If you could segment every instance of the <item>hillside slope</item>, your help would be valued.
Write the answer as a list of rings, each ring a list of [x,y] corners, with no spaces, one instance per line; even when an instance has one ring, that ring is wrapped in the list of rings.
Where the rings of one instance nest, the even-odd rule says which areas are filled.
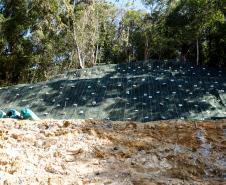
[[[173,61],[149,61],[147,62],[135,62],[117,65],[105,65],[92,68],[73,71],[63,75],[59,75],[49,81],[36,84],[22,85],[12,87],[0,88],[0,107],[6,109],[12,107],[19,108],[23,106],[30,107],[40,118],[69,119],[85,119],[90,118],[112,120],[129,120],[145,122],[153,120],[176,119],[195,119],[200,120],[214,118],[226,118],[226,72],[219,69],[209,68],[202,66],[194,66],[189,63],[184,63]]]

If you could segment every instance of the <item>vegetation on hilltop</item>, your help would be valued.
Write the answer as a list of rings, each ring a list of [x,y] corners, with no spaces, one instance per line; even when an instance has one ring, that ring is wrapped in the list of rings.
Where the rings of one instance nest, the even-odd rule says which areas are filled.
[[[88,0],[83,1],[71,0],[0,0],[0,85],[7,85],[28,82],[33,82],[48,79],[49,76],[71,69],[88,67],[93,66],[99,63],[119,63],[138,60],[176,58],[214,66],[226,66],[226,0],[142,0],[150,11],[148,12],[133,10],[121,10],[115,6],[102,0]]]

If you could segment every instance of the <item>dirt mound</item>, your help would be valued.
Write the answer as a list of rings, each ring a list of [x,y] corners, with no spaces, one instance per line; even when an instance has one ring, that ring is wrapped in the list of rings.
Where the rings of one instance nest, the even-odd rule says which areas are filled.
[[[79,184],[96,184],[127,185],[177,184],[225,184],[226,176],[226,120],[196,122],[194,121],[185,121],[177,120],[152,122],[148,123],[97,121],[95,120],[66,120],[62,121],[50,120],[46,120],[38,122],[22,121],[7,119],[1,119],[0,124],[0,180],[1,184],[58,184],[66,185]]]

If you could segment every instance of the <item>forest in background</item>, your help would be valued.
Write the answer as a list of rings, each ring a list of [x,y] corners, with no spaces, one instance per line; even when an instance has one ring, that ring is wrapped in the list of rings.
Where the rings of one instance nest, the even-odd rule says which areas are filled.
[[[154,59],[162,60],[167,59],[174,59],[212,66],[222,67],[226,67],[226,0],[142,0],[149,11],[122,9],[111,3],[101,0],[0,0],[0,85],[9,85],[21,83],[31,83],[47,79],[52,76],[70,70],[80,68],[90,67],[104,63],[120,63]]]

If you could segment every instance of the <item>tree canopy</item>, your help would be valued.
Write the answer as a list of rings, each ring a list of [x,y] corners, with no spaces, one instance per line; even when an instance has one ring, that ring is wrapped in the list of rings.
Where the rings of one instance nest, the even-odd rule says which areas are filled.
[[[123,10],[112,4],[101,0],[47,0],[0,0],[0,84],[5,85],[21,83],[34,82],[47,79],[51,76],[71,69],[89,67],[102,63],[117,63],[130,62],[139,60],[158,59],[176,59],[193,62],[197,64],[202,64],[221,67],[226,66],[226,0],[142,0],[149,11],[134,10],[130,9]]]

